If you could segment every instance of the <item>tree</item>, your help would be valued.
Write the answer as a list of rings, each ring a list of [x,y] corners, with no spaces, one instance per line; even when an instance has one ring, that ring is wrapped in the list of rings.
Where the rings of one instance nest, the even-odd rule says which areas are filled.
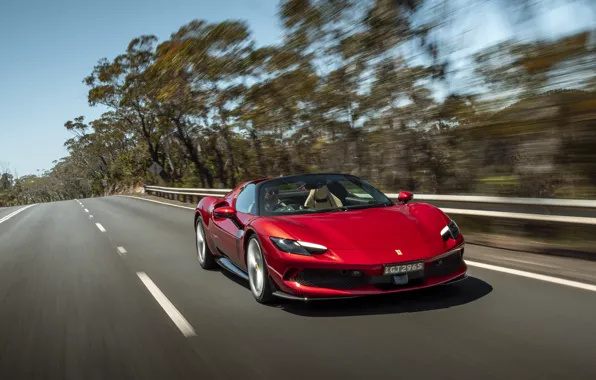
[[[160,143],[162,132],[158,126],[158,116],[150,105],[151,101],[149,96],[153,79],[147,75],[147,70],[154,62],[154,51],[158,39],[154,36],[142,36],[132,40],[128,46],[126,53],[118,56],[111,62],[104,58],[98,62],[93,71],[84,81],[90,88],[88,98],[91,106],[101,104],[108,107],[114,111],[114,116],[127,123],[129,132],[136,134],[143,140],[151,160],[165,167],[164,162],[163,148]],[[163,179],[168,179],[170,175],[165,171],[161,174]]]

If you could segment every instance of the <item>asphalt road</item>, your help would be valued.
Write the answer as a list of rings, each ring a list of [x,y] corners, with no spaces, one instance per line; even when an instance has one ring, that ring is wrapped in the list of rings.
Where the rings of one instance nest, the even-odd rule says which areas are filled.
[[[136,199],[113,197],[74,201],[40,204],[24,210],[0,224],[0,379],[319,379],[392,379],[397,378],[436,379],[596,379],[596,292],[472,266],[469,280],[452,286],[381,297],[308,304],[285,302],[273,307],[258,305],[243,282],[222,271],[202,271],[196,260],[191,211]],[[594,264],[467,246],[468,259],[594,283]],[[192,330],[185,335],[179,326],[184,323]],[[140,277],[153,283],[153,294]],[[0,220],[15,210],[1,210]]]

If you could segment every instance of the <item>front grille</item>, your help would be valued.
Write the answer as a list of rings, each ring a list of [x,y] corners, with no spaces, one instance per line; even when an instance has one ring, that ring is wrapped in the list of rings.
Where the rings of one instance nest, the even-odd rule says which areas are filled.
[[[463,260],[461,254],[457,252],[446,257],[429,263],[425,270],[425,276],[432,277],[438,277],[445,276],[451,274],[455,272],[461,268],[463,264]]]
[[[348,289],[360,287],[369,284],[370,277],[360,271],[360,275],[354,275],[353,271],[332,270],[324,269],[303,269],[296,277],[296,281],[305,286],[338,289]]]
[[[454,273],[462,267],[463,261],[461,254],[458,252],[442,259],[431,262],[426,265],[424,272],[412,272],[408,274],[409,280],[407,284],[399,285],[392,284],[392,276],[382,275],[370,276],[361,271],[324,269],[305,269],[299,272],[294,279],[298,283],[305,286],[333,289],[352,289],[368,285],[372,285],[381,290],[390,290],[403,288],[407,288],[424,285],[426,278],[433,277],[441,277]]]

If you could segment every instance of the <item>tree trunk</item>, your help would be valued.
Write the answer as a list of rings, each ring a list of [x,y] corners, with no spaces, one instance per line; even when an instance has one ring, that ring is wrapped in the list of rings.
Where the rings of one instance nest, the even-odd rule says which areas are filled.
[[[236,187],[236,165],[233,150],[231,144],[229,133],[225,126],[221,126],[220,129],[221,135],[225,142],[226,150],[227,155],[230,160],[229,177],[232,188]]]
[[[215,153],[216,159],[215,158],[217,168],[217,172],[220,182],[226,186],[227,184],[227,180],[225,170],[225,163],[222,155],[219,149],[217,148],[216,143],[216,139],[211,139],[211,144],[212,148]]]
[[[198,175],[201,181],[202,186],[206,185],[211,188],[213,187],[213,178],[211,174],[207,168],[202,163],[198,154],[197,150],[194,145],[191,137],[186,134],[182,126],[182,125],[178,119],[174,119],[178,133],[177,137],[183,144],[187,151],[189,158],[195,166],[197,175]]]
[[[259,174],[261,177],[265,177],[266,173],[265,171],[265,167],[263,159],[262,147],[256,130],[253,127],[250,131],[250,136],[252,140],[256,155]]]

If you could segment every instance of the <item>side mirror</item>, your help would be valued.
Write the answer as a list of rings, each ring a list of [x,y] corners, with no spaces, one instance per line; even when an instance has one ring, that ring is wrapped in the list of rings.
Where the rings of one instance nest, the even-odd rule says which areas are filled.
[[[236,213],[234,208],[229,206],[220,206],[222,207],[215,208],[213,212],[215,218],[225,219],[226,218],[232,218],[234,217]]]
[[[407,203],[413,199],[413,195],[411,192],[405,191],[403,191],[399,193],[398,198],[398,202],[402,204],[406,204]]]

